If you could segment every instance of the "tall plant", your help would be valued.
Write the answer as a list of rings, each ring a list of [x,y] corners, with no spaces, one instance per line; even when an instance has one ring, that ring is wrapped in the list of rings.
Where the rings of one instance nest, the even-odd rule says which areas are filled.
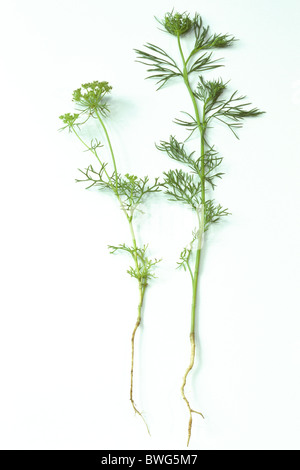
[[[126,252],[131,256],[133,264],[128,270],[129,275],[137,280],[139,289],[138,314],[131,338],[131,363],[130,386],[130,399],[133,409],[144,421],[149,432],[147,424],[142,414],[135,405],[133,395],[134,353],[135,335],[141,323],[145,292],[149,282],[154,277],[154,269],[159,260],[149,258],[147,254],[147,245],[139,246],[136,239],[134,224],[140,205],[150,193],[154,193],[160,190],[158,178],[150,184],[148,175],[142,178],[127,173],[124,177],[118,172],[116,159],[105,121],[110,110],[107,96],[111,91],[112,87],[105,81],[96,81],[84,84],[73,92],[73,100],[76,106],[77,113],[72,114],[68,113],[59,117],[64,123],[63,129],[67,129],[74,134],[81,143],[86,151],[90,152],[95,157],[98,164],[97,170],[91,163],[85,170],[79,170],[83,175],[83,179],[75,180],[89,183],[87,189],[93,187],[102,190],[108,190],[116,198],[127,221],[131,237],[131,245],[123,244],[109,247],[111,253],[120,252]],[[84,126],[89,126],[91,120],[97,120],[99,127],[100,138],[104,137],[111,158],[112,173],[109,166],[100,155],[100,149],[104,146],[95,135],[89,143],[84,140],[81,130]]]
[[[181,393],[189,412],[188,433],[187,445],[189,445],[192,427],[193,413],[203,414],[191,406],[185,390],[187,379],[194,366],[195,356],[195,327],[199,288],[199,273],[204,234],[210,226],[229,214],[228,210],[215,202],[211,195],[217,181],[223,174],[220,170],[222,159],[215,147],[208,140],[210,128],[217,122],[225,124],[237,138],[237,131],[243,124],[245,118],[258,116],[262,113],[256,108],[249,108],[250,103],[245,100],[245,96],[240,96],[237,91],[228,95],[227,84],[222,79],[206,80],[202,73],[222,66],[213,58],[212,51],[217,48],[225,48],[234,44],[235,38],[226,34],[214,34],[209,32],[209,26],[204,26],[201,16],[197,13],[192,19],[188,13],[176,13],[172,11],[159,20],[165,31],[173,36],[176,42],[179,61],[162,48],[151,43],[146,43],[143,50],[136,49],[138,61],[148,66],[148,78],[155,79],[159,90],[173,79],[181,82],[186,88],[192,109],[185,113],[185,118],[174,120],[177,124],[186,128],[189,135],[184,142],[180,142],[172,134],[168,140],[161,141],[156,147],[167,154],[170,158],[187,167],[188,171],[183,170],[182,168],[165,172],[163,185],[170,200],[185,204],[194,212],[197,225],[193,231],[190,243],[180,254],[179,267],[183,267],[190,274],[192,289],[190,328],[190,362],[184,374],[181,389]],[[193,46],[188,50],[184,49],[182,42],[184,36],[194,36]],[[197,137],[197,148],[192,151],[188,150],[186,142],[192,135]],[[193,75],[198,75],[198,83],[194,87],[191,80]]]

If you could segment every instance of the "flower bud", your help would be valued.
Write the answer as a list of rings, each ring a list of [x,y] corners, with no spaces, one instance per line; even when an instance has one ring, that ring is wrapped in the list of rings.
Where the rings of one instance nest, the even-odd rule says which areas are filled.
[[[162,23],[166,30],[171,34],[176,36],[178,35],[180,36],[188,32],[192,28],[193,24],[192,20],[190,19],[188,14],[187,13],[179,14],[181,13],[177,13],[173,14],[172,12],[166,14],[164,19]]]

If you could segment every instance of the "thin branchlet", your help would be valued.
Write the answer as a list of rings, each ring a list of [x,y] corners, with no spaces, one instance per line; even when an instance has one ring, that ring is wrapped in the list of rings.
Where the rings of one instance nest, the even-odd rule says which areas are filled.
[[[178,13],[173,10],[158,21],[165,31],[176,38],[181,62],[180,67],[170,53],[160,47],[147,43],[144,49],[136,50],[138,61],[148,65],[148,78],[155,79],[159,89],[166,85],[173,79],[181,80],[186,87],[191,101],[193,112],[181,111],[185,118],[177,118],[173,121],[187,130],[188,135],[184,142],[179,142],[174,135],[156,145],[158,149],[187,169],[181,168],[164,172],[162,186],[169,199],[187,205],[195,212],[198,225],[193,231],[191,241],[181,252],[178,267],[182,268],[190,273],[193,291],[192,298],[190,342],[191,340],[191,356],[189,365],[184,374],[181,392],[189,412],[188,445],[191,437],[193,413],[202,414],[192,409],[185,391],[188,376],[194,367],[195,349],[195,323],[200,262],[204,233],[213,225],[229,214],[228,209],[215,202],[209,193],[215,188],[217,181],[224,175],[220,169],[223,159],[214,146],[208,142],[208,131],[217,122],[225,124],[238,139],[237,129],[241,128],[246,118],[259,116],[262,112],[256,108],[253,108],[243,95],[239,95],[237,91],[228,94],[228,82],[223,82],[222,78],[206,80],[203,73],[209,70],[218,69],[223,66],[218,58],[214,58],[213,51],[217,49],[231,47],[237,40],[229,34],[218,34],[210,32],[209,26],[204,26],[201,16],[197,13],[192,18],[188,12]],[[181,41],[186,36],[194,36],[193,44],[188,53],[184,53]],[[198,136],[198,148],[192,150],[187,147],[191,137]],[[189,78],[196,74],[199,82],[193,87]]]

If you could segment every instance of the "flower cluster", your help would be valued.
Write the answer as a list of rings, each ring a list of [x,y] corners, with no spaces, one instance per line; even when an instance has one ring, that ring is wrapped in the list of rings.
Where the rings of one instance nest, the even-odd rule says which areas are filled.
[[[76,122],[79,116],[80,115],[75,113],[73,114],[67,113],[58,117],[63,121],[63,123],[67,125],[63,128],[67,127],[72,128]]]
[[[176,36],[179,35],[179,36],[183,35],[189,31],[190,31],[193,25],[193,21],[189,18],[189,14],[185,13],[179,14],[181,13],[176,13],[170,12],[172,13],[167,13],[161,23],[162,23],[166,30],[171,34]]]
[[[87,112],[91,113],[94,111],[98,111],[104,115],[109,111],[108,106],[103,100],[104,96],[111,91],[112,87],[111,87],[106,80],[101,82],[97,81],[92,82],[84,84],[73,92],[73,101],[79,105],[83,112]]]
[[[216,34],[213,38],[213,39],[210,46],[212,48],[222,48],[230,46],[234,42],[234,38],[227,35],[223,35],[217,36]]]

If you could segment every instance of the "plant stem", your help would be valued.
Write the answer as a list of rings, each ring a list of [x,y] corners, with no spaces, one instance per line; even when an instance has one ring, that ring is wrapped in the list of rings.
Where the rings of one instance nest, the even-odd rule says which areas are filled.
[[[74,126],[72,126],[72,130],[77,137],[84,146],[93,153],[99,162],[101,166],[102,167],[103,167],[105,173],[109,181],[110,187],[111,187],[113,191],[114,189],[111,179],[108,174],[105,167],[99,158],[97,153],[96,150],[93,149],[88,146],[80,136],[77,131],[76,131]]]
[[[134,401],[133,396],[133,386],[134,366],[134,362],[135,342],[135,338],[136,332],[139,327],[141,323],[141,319],[143,302],[146,286],[143,286],[140,281],[139,286],[140,298],[138,308],[138,316],[132,333],[131,342],[131,372],[130,395],[130,401],[135,412],[141,417],[145,424],[149,435],[150,435],[150,432],[147,423],[142,414],[137,408]]]
[[[112,159],[116,177],[116,190],[118,194],[118,174],[117,169],[116,162],[112,146],[106,127],[103,121],[100,116],[99,112],[96,109],[95,112],[100,123],[104,131],[109,147]]]
[[[188,436],[187,447],[189,444],[192,427],[192,413],[197,413],[203,417],[202,413],[199,412],[192,409],[185,393],[185,389],[187,378],[194,365],[196,344],[195,346],[195,324],[199,275],[201,255],[202,243],[204,230],[205,204],[205,105],[203,108],[202,122],[201,119],[197,103],[188,78],[187,61],[185,60],[180,41],[180,36],[178,33],[177,37],[179,50],[182,59],[183,67],[182,76],[193,104],[196,120],[200,134],[200,152],[201,164],[199,177],[201,181],[201,208],[196,210],[198,221],[198,239],[194,271],[192,278],[192,296],[191,317],[190,334],[191,352],[189,365],[184,375],[181,390],[182,396],[187,405],[189,412]]]
[[[137,409],[133,399],[133,380],[134,358],[134,351],[135,335],[137,330],[140,325],[141,321],[143,301],[146,288],[146,286],[143,282],[138,261],[138,251],[136,239],[133,226],[133,210],[129,215],[122,202],[118,189],[118,175],[116,162],[110,138],[106,127],[97,110],[95,110],[98,119],[104,131],[110,151],[116,177],[115,186],[113,184],[104,166],[104,170],[109,181],[111,188],[114,192],[128,221],[134,250],[134,261],[138,276],[140,298],[138,308],[138,315],[131,339],[131,373],[130,396],[130,400],[134,410],[143,420],[146,426],[148,433],[150,434],[148,426],[141,412]],[[98,156],[96,151],[92,149],[86,144],[73,127],[72,129],[82,144],[94,154],[103,168],[103,165]]]
[[[185,60],[181,45],[180,37],[179,34],[177,35],[179,51],[182,59],[183,65],[183,69],[182,74],[184,81],[185,84],[187,88],[193,104],[194,110],[200,133],[202,133],[202,125],[198,108],[196,100],[188,80],[187,61]]]
[[[136,239],[133,226],[132,219],[133,221],[133,216],[130,216],[128,219],[131,234],[134,250],[134,254],[135,254],[134,258],[135,264],[139,278],[140,279],[139,282],[141,283],[140,275],[140,271],[138,261],[137,246]]]
[[[197,294],[199,278],[199,273],[201,256],[201,252],[203,236],[203,225],[202,221],[203,217],[203,207],[202,209],[201,218],[197,210],[198,226],[198,240],[196,252],[196,256],[194,272],[193,279],[193,293],[192,297],[191,320],[191,326],[190,333],[193,334],[195,333],[195,320],[196,312]]]

